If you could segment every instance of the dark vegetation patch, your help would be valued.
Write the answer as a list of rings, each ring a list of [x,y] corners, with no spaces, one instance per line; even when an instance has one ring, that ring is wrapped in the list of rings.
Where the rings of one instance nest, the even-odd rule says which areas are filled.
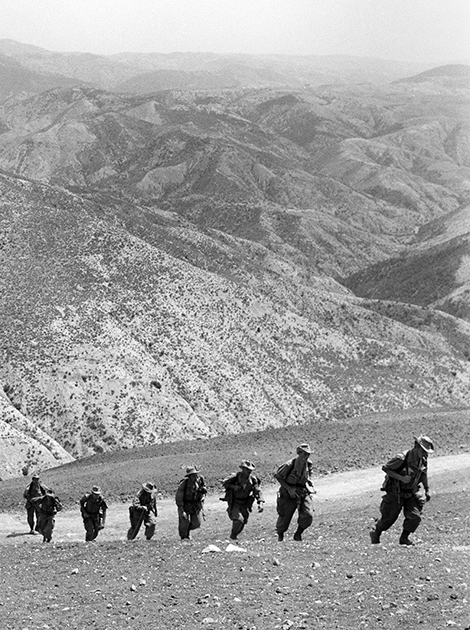
[[[396,300],[424,306],[443,298],[455,287],[455,275],[457,271],[462,257],[468,253],[468,236],[462,236],[426,251],[384,261],[375,264],[340,281],[357,295],[362,297],[386,300]]]

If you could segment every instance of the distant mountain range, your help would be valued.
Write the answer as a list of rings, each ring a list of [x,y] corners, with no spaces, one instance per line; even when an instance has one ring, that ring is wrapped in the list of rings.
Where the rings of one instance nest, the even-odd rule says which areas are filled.
[[[3,38],[0,42],[0,54],[17,64],[18,71],[15,84],[1,87],[0,97],[25,91],[33,91],[31,82],[26,76],[22,81],[22,73],[33,73],[37,81],[47,82],[51,74],[56,76],[56,85],[64,85],[65,80],[116,92],[141,93],[155,92],[164,89],[216,89],[246,87],[316,86],[326,84],[347,84],[364,82],[385,83],[431,69],[433,65],[341,56],[226,55],[210,53],[173,53],[169,54],[151,53],[125,53],[105,56],[79,52],[73,53],[55,52]]]
[[[212,55],[121,55],[109,57],[54,53],[2,39],[0,51],[18,81],[0,103],[0,260],[1,264],[0,401],[0,476],[6,477],[104,450],[242,432],[408,407],[469,406],[470,290],[467,270],[470,196],[469,92],[463,81],[466,67],[418,68],[413,78],[395,63],[339,58],[235,57]],[[55,85],[39,86],[44,73]]]

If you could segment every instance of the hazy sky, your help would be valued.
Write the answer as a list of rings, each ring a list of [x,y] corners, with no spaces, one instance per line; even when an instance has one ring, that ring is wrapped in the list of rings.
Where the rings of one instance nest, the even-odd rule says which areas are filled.
[[[1,0],[0,38],[8,38],[58,51],[74,50],[104,54],[129,51],[156,52],[192,51],[197,52],[309,54],[319,55],[343,54],[401,60],[441,62],[470,60],[470,0]]]

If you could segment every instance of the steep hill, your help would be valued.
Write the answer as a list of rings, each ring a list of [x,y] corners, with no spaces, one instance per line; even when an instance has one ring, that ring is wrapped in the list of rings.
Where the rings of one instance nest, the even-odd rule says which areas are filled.
[[[397,408],[469,406],[470,323],[443,311],[450,272],[439,282],[423,284],[423,278],[450,248],[446,271],[465,261],[466,223],[456,219],[468,201],[468,94],[440,87],[364,86],[291,90],[287,89],[177,90],[144,95],[118,94],[83,86],[53,89],[38,95],[8,99],[0,105],[0,233],[1,289],[0,374],[8,423],[33,451],[27,452],[9,441],[1,477],[107,450],[280,427],[321,419],[333,420]],[[376,270],[393,268],[390,283],[401,287],[394,295],[370,293],[388,302],[358,298],[350,290],[361,292],[359,279],[370,271],[373,290],[381,288]],[[409,260],[421,255],[423,271],[410,286]],[[422,285],[427,293],[413,305],[401,304]]]

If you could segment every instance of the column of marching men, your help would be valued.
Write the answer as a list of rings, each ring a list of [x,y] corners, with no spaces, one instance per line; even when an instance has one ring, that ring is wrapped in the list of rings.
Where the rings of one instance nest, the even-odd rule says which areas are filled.
[[[427,466],[428,454],[435,452],[431,438],[424,435],[415,436],[413,447],[389,460],[382,468],[385,473],[385,480],[381,489],[384,493],[380,507],[380,515],[370,533],[371,544],[380,544],[380,535],[394,524],[402,511],[404,516],[403,527],[399,540],[401,545],[413,545],[408,536],[418,528],[425,503],[430,500]],[[277,514],[276,529],[278,541],[282,542],[296,512],[297,526],[293,535],[294,541],[301,541],[303,533],[312,523],[314,511],[313,496],[316,492],[312,479],[314,466],[310,458],[312,451],[308,443],[303,443],[296,448],[296,456],[279,466],[274,476],[280,486],[277,495]],[[242,460],[239,471],[223,480],[224,495],[221,500],[227,502],[227,513],[231,523],[230,540],[236,541],[246,525],[256,501],[259,513],[263,511],[265,503],[261,488],[261,481],[255,472],[255,465],[250,460]],[[175,496],[178,519],[178,532],[182,541],[189,540],[192,532],[201,526],[205,498],[207,491],[204,479],[197,467],[188,466],[184,477],[178,485]],[[31,534],[42,534],[44,543],[51,541],[55,523],[55,515],[64,508],[53,490],[45,486],[36,473],[22,495],[26,500],[27,519]],[[127,540],[134,540],[143,526],[147,541],[154,536],[158,514],[155,484],[146,481],[134,498],[129,508],[130,526],[127,533]],[[108,506],[99,486],[93,486],[90,492],[83,495],[80,500],[80,508],[84,526],[86,541],[94,541],[105,526]]]

